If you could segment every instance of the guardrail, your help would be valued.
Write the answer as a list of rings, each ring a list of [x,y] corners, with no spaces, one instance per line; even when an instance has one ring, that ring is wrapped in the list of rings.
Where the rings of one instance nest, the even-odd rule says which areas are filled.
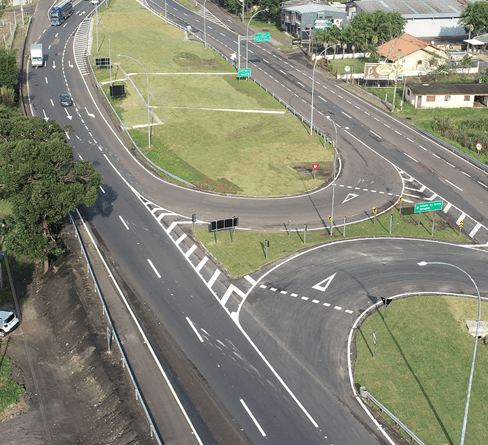
[[[428,137],[434,140],[462,157],[472,163],[483,169],[483,170],[488,172],[488,165],[485,164],[476,159],[457,148],[439,138],[420,128],[414,125],[413,126],[416,130]]]
[[[419,445],[425,445],[424,443],[395,416],[385,407],[367,391],[365,387],[360,387],[360,395],[367,400],[372,402],[379,408],[382,413],[386,413],[395,423],[395,424],[401,428],[411,437],[412,441],[416,442]]]
[[[88,269],[93,280],[96,291],[98,293],[103,309],[103,314],[106,315],[109,326],[107,328],[107,336],[110,352],[110,338],[115,339],[123,360],[122,362],[123,366],[127,368],[128,373],[134,386],[136,396],[136,400],[140,400],[142,406],[147,418],[150,428],[151,438],[154,435],[159,445],[164,445],[164,444],[153,422],[149,409],[145,402],[143,395],[140,389],[135,376],[132,370],[128,359],[122,346],[122,344],[117,334],[116,329],[102,293],[97,280],[87,253],[80,235],[80,233],[72,215],[70,211],[69,215],[75,230],[76,235],[80,243],[81,249],[87,263]]]

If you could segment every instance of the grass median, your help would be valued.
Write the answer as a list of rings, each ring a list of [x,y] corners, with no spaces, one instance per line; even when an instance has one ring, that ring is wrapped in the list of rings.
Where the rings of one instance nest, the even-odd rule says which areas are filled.
[[[234,277],[246,275],[258,269],[267,264],[303,249],[326,242],[347,238],[382,236],[394,236],[431,238],[432,222],[433,214],[430,212],[422,214],[420,226],[418,222],[418,214],[414,214],[413,208],[403,206],[401,214],[397,208],[377,217],[375,223],[373,219],[346,227],[345,237],[343,228],[338,221],[332,237],[327,230],[308,231],[304,240],[303,226],[292,226],[289,231],[279,233],[238,231],[234,234],[232,242],[231,235],[228,231],[217,232],[217,236],[206,229],[196,228],[195,234],[198,239],[205,247],[228,271]],[[452,227],[436,216],[434,227],[434,238],[448,241],[461,242],[470,242],[464,234],[459,235],[459,229]],[[268,257],[266,258],[265,240],[269,241]],[[390,233],[390,221],[393,216],[391,235]]]
[[[310,137],[308,129],[281,104],[253,82],[237,78],[235,69],[210,48],[205,49],[201,42],[184,40],[184,31],[175,29],[134,2],[114,0],[109,9],[102,9],[100,21],[109,29],[112,60],[112,80],[116,85],[124,84],[127,94],[125,98],[111,101],[136,143],[148,158],[158,165],[203,190],[251,196],[277,196],[304,192],[319,187],[330,178],[333,153],[329,145],[324,149],[323,140],[316,136]],[[129,58],[115,56],[119,54],[134,57],[147,69],[149,80],[149,99],[152,112],[151,147],[148,146],[147,109],[143,100],[147,101],[147,80],[140,65]],[[104,28],[98,30],[100,52],[93,46],[91,62],[95,63],[95,58],[108,57],[108,42]],[[95,73],[108,95],[110,76],[109,70],[95,68]],[[312,163],[321,164],[314,180],[311,174]],[[128,75],[141,95],[125,80]]]
[[[465,320],[476,320],[478,304],[476,300],[457,297],[433,296],[421,296],[394,301],[388,306],[386,319],[383,318],[383,309],[372,314],[359,329],[357,336],[357,357],[353,379],[359,393],[359,386],[365,386],[367,390],[396,416],[426,444],[439,445],[459,443],[470,371],[474,339],[467,331]],[[488,426],[486,419],[488,413],[485,400],[488,389],[488,374],[484,371],[488,366],[488,350],[486,345],[480,345],[478,349],[471,396],[465,445],[474,445],[488,443]],[[377,337],[376,357],[373,358],[372,334],[375,330]],[[487,313],[488,303],[482,303],[482,313]]]

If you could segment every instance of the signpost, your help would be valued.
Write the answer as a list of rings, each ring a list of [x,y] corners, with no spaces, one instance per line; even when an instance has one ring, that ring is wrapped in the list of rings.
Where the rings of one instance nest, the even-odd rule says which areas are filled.
[[[304,224],[304,245],[306,242],[306,236],[307,230],[307,226],[308,225]]]
[[[270,41],[270,33],[258,33],[254,35],[254,38],[255,42],[261,42]]]
[[[459,235],[461,235],[461,230],[463,226],[464,221],[462,219],[459,223]]]
[[[377,209],[376,207],[373,207],[374,220],[374,224],[376,223],[376,219]]]
[[[419,203],[415,204],[414,209],[414,213],[419,213],[419,220],[418,225],[420,225],[421,217],[421,213],[429,211],[433,211],[442,210],[443,205],[443,201],[439,201],[435,201],[431,202]],[[435,215],[434,213],[434,217],[435,219]],[[432,228],[432,232],[433,234],[433,230]]]
[[[476,143],[476,148],[478,152],[478,160],[479,158],[479,154],[483,147],[481,143]]]
[[[250,77],[251,75],[251,70],[250,68],[248,69],[238,69],[238,76],[239,78],[244,77]]]
[[[374,347],[373,354],[373,358],[375,358],[376,349],[377,339],[376,333],[377,332],[373,331],[373,343]]]
[[[266,260],[268,257],[268,252],[269,244],[269,240],[265,240],[265,250]]]
[[[319,164],[312,163],[313,171],[313,177],[315,180],[315,171],[318,169],[319,165]]]

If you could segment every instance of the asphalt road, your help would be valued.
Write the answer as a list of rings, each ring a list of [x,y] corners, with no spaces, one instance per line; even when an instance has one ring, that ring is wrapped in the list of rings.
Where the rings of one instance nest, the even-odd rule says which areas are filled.
[[[345,371],[344,346],[353,317],[368,301],[368,296],[358,294],[357,301],[342,300],[350,288],[341,289],[329,303],[332,308],[325,316],[313,310],[315,303],[295,309],[293,305],[307,300],[292,298],[291,303],[273,305],[274,298],[264,298],[256,286],[245,301],[238,320],[231,318],[210,290],[193,271],[127,183],[146,196],[171,211],[189,215],[196,212],[200,220],[209,220],[236,214],[244,225],[254,227],[278,227],[290,219],[299,224],[304,222],[320,228],[330,205],[330,189],[303,197],[255,200],[212,196],[164,183],[147,173],[132,157],[101,118],[108,116],[104,109],[96,107],[88,92],[94,93],[89,78],[77,69],[76,54],[83,45],[82,32],[75,38],[73,33],[81,17],[94,7],[85,2],[77,6],[77,14],[60,27],[49,27],[41,15],[35,20],[30,36],[45,44],[49,58],[45,68],[29,71],[29,92],[34,114],[54,118],[62,125],[70,124],[76,129],[70,140],[76,155],[93,161],[105,178],[97,206],[86,215],[103,251],[125,292],[145,306],[178,342],[192,365],[196,367],[254,443],[331,443],[335,444],[384,443],[373,425],[351,398]],[[404,191],[398,170],[357,141],[370,138],[371,129],[362,127],[358,120],[349,126],[337,118],[341,131],[339,147],[345,163],[337,188],[338,212],[359,220],[374,206],[387,208]],[[317,276],[307,276],[315,260],[307,262],[294,263],[294,276],[290,269],[286,280],[281,276],[260,283],[305,296],[308,282],[319,282],[330,276],[324,269],[316,268]],[[472,205],[438,178],[444,170],[444,165],[434,175],[413,161],[402,159],[402,151],[382,142],[389,154],[404,168],[423,174],[464,206]],[[405,253],[392,254],[391,245],[384,251],[375,244],[372,252],[361,255],[362,263],[356,259],[356,275],[382,261],[388,264],[399,260]],[[422,282],[421,277],[399,267],[393,273],[381,274],[381,268],[376,267],[376,286],[388,295],[391,287],[390,280],[400,274],[404,283],[410,277],[417,285]],[[57,103],[59,94],[69,88],[76,105],[65,110]],[[368,182],[367,193],[361,188],[361,200],[354,198],[342,204],[354,186]],[[469,168],[456,159],[456,168],[471,172]],[[338,282],[335,277],[326,291],[332,291]],[[362,278],[359,287],[373,284]],[[440,255],[454,255],[446,248]],[[348,254],[354,259],[358,256],[354,250]],[[286,288],[273,284],[284,281]],[[344,310],[332,309],[340,305]],[[345,313],[346,307],[354,314]]]

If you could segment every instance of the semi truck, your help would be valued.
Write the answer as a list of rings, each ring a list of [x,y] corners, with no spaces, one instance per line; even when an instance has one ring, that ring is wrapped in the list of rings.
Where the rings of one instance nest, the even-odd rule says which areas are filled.
[[[44,58],[42,44],[32,44],[31,47],[31,63],[33,67],[42,67],[44,63]]]
[[[51,9],[49,14],[51,26],[58,26],[62,24],[68,17],[72,15],[74,11],[73,7],[72,0],[62,0],[54,5]]]

